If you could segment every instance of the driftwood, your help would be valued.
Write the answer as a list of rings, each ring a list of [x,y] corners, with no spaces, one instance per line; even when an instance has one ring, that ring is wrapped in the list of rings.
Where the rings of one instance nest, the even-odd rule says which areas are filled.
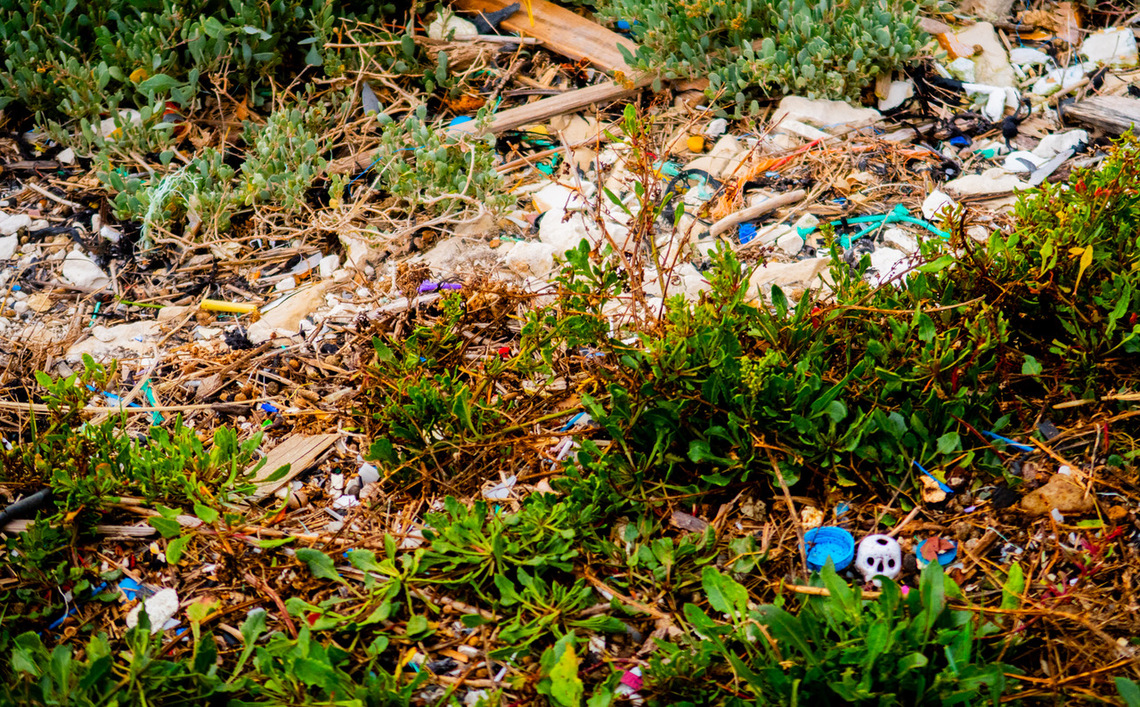
[[[1097,96],[1086,99],[1066,108],[1063,114],[1066,121],[1074,121],[1096,127],[1114,135],[1121,135],[1140,121],[1140,99],[1120,96]]]

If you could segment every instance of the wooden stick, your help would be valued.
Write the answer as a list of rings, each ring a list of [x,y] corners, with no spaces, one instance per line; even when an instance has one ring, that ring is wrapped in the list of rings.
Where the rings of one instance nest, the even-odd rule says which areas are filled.
[[[806,195],[805,190],[796,190],[769,199],[761,203],[729,215],[714,223],[710,230],[710,236],[716,237],[740,223],[751,220],[782,207],[795,203],[803,199]]]

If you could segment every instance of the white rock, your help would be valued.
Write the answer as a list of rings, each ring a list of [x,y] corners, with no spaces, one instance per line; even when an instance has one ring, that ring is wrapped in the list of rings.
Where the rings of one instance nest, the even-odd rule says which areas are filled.
[[[929,221],[936,221],[941,219],[944,215],[958,206],[957,202],[952,198],[940,190],[934,189],[926,198],[923,202],[921,209],[925,219]]]
[[[1075,86],[1085,77],[1085,71],[1081,65],[1077,64],[1063,69],[1053,69],[1037,80],[1033,85],[1031,90],[1036,95],[1044,97]]]
[[[963,176],[946,183],[943,188],[949,195],[957,197],[995,195],[1026,189],[1028,185],[1017,177],[1010,174],[1000,167],[994,167],[980,174]]]
[[[547,243],[531,241],[525,241],[514,244],[506,254],[504,258],[504,264],[515,274],[524,278],[544,278],[554,270],[555,265],[554,260],[555,248]]]
[[[56,159],[59,162],[64,165],[70,165],[74,163],[76,158],[74,150],[71,148],[66,148],[57,154]]]
[[[1032,151],[1034,155],[1044,160],[1049,160],[1061,152],[1078,147],[1089,142],[1089,135],[1086,130],[1076,129],[1066,132],[1047,136],[1041,140],[1036,148]]]
[[[122,236],[122,233],[114,227],[109,225],[104,225],[98,230],[101,237],[113,243],[118,243]]]
[[[977,83],[1001,87],[1014,87],[1016,83],[1016,76],[1010,63],[1006,49],[1000,40],[994,27],[988,22],[979,22],[966,29],[950,35],[951,44],[975,51],[971,57],[974,63]]]
[[[557,183],[551,183],[533,193],[532,198],[536,210],[543,213],[553,209],[572,210],[586,209],[589,205],[586,198],[579,191]]]
[[[275,291],[280,292],[286,292],[295,289],[297,284],[294,276],[289,276],[277,282],[275,286]]]
[[[877,110],[869,108],[858,108],[842,101],[819,99],[810,99],[798,96],[788,96],[782,99],[772,119],[774,123],[785,117],[829,129],[838,128],[854,123],[878,119],[881,115]]]
[[[899,265],[906,257],[906,253],[898,249],[886,247],[881,247],[876,249],[870,254],[871,268],[876,272],[870,279],[871,285],[877,287],[890,281],[900,274],[902,269]]]
[[[14,214],[3,219],[0,223],[0,235],[9,236],[19,232],[21,230],[27,228],[31,225],[32,221],[31,217],[25,214]]]
[[[885,231],[883,235],[884,243],[888,244],[909,255],[918,252],[919,247],[918,240],[912,235],[902,229],[896,228],[890,228]]]
[[[318,271],[322,279],[331,277],[338,269],[340,265],[340,258],[338,254],[331,254],[321,259],[318,264]]]
[[[804,291],[824,284],[821,275],[827,268],[830,262],[828,257],[806,259],[790,263],[767,263],[758,267],[749,278],[749,296],[754,299],[760,291],[766,292],[773,285],[777,285],[789,296],[797,296]]]
[[[0,238],[0,260],[8,260],[14,257],[18,249],[19,244],[17,235],[13,234]]]
[[[22,315],[28,311],[30,306],[27,301],[20,300],[13,303],[12,308],[18,316]]]
[[[369,241],[363,238],[342,233],[338,237],[346,252],[346,264],[354,268],[364,268],[368,263],[379,260],[379,250]]]
[[[1135,68],[1140,62],[1136,40],[1132,30],[1128,28],[1103,30],[1088,37],[1081,45],[1080,54],[1090,61],[1102,66],[1106,65],[1118,69]]]
[[[1046,158],[1041,158],[1031,152],[1023,151],[1015,151],[1006,156],[1002,167],[1005,171],[1013,173],[1029,173],[1034,171],[1049,160]]]
[[[973,61],[966,57],[959,57],[948,64],[947,69],[951,76],[954,78],[967,83],[976,83],[977,80],[976,67]]]
[[[90,292],[101,290],[110,285],[110,279],[89,256],[77,246],[68,253],[63,262],[61,273],[63,279],[78,289]]]
[[[880,111],[884,111],[891,110],[901,105],[914,95],[914,86],[912,82],[908,80],[906,81],[892,81],[887,91],[887,96],[879,101],[878,107]]]
[[[154,634],[162,630],[165,624],[177,614],[180,603],[176,589],[169,588],[161,590],[147,599],[141,604],[136,605],[126,616],[126,625],[130,628],[137,627],[140,612],[145,609],[150,623],[150,632]]]
[[[553,253],[561,254],[571,249],[577,248],[582,239],[591,239],[592,229],[584,214],[579,212],[572,212],[568,214],[560,208],[554,208],[544,213],[539,226],[539,237],[540,241],[553,247]]]
[[[1025,66],[1048,65],[1053,61],[1051,56],[1044,52],[1038,49],[1029,47],[1017,47],[1010,50],[1009,55],[1010,62],[1014,65],[1019,66]]]
[[[447,13],[447,17],[440,15],[428,25],[428,36],[432,39],[440,40],[452,38],[457,40],[464,39],[471,39],[478,36],[478,30],[474,24],[453,14]]]

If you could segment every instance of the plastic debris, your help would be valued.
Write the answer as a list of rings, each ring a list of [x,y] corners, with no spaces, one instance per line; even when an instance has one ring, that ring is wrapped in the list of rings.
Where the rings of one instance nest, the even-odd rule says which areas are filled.
[[[882,582],[875,577],[881,575],[893,580],[902,572],[902,555],[900,546],[895,538],[881,534],[874,534],[866,537],[859,543],[857,556],[855,562],[856,569],[862,574],[865,582],[871,582],[880,587]]]
[[[830,559],[838,572],[845,569],[850,565],[854,556],[855,544],[852,535],[845,529],[834,526],[824,526],[811,529],[804,533],[804,542],[808,567],[814,571],[822,570]]]
[[[177,591],[171,588],[161,590],[147,599],[141,604],[135,606],[126,616],[126,625],[131,629],[138,625],[140,612],[145,609],[150,625],[150,633],[155,634],[169,628],[168,623],[172,621],[179,608],[179,597]]]

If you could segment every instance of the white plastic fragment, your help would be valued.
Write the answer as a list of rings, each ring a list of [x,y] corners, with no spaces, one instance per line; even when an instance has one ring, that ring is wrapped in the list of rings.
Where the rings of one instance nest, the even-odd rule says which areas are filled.
[[[359,470],[359,477],[364,484],[375,483],[380,480],[380,475],[377,467],[366,463],[361,466]]]
[[[977,82],[976,67],[973,61],[965,57],[959,57],[948,64],[946,68],[951,76],[958,80],[969,83]]]
[[[878,575],[883,575],[890,579],[896,578],[902,570],[902,557],[901,548],[896,540],[888,535],[876,534],[865,537],[858,546],[856,561],[856,568],[863,576],[865,582],[872,582],[877,586],[881,586],[881,581],[874,578]]]
[[[1078,129],[1047,136],[1040,141],[1038,145],[1032,152],[1038,157],[1047,160],[1066,150],[1076,148],[1089,142],[1089,134],[1086,130]]]
[[[1032,172],[1043,164],[1048,160],[1039,157],[1032,152],[1022,151],[1015,151],[1006,156],[1002,168],[1008,172],[1015,173],[1028,173]]]
[[[1076,86],[1085,77],[1085,70],[1081,65],[1077,64],[1066,68],[1053,69],[1036,81],[1031,90],[1035,95],[1044,97]]]
[[[1038,49],[1030,47],[1015,47],[1009,51],[1010,62],[1016,66],[1025,66],[1048,65],[1052,62],[1052,58],[1046,53]]]
[[[1106,65],[1112,68],[1123,69],[1136,67],[1140,61],[1136,40],[1132,29],[1128,28],[1102,30],[1087,37],[1081,45],[1080,54],[1088,60],[1102,66]]]
[[[889,86],[886,97],[880,100],[878,105],[879,111],[887,111],[898,107],[914,95],[914,86],[912,82],[908,80],[906,81],[893,81]]]
[[[726,119],[722,118],[716,118],[709,123],[704,132],[705,137],[714,139],[719,137],[727,131],[728,123]]]
[[[333,276],[340,266],[340,258],[338,254],[332,254],[322,258],[318,264],[318,270],[321,278],[325,279]]]
[[[110,284],[110,279],[89,256],[77,246],[65,256],[61,270],[61,275],[68,283],[79,289],[87,291],[94,291],[101,290]]]
[[[153,635],[163,629],[167,622],[174,617],[179,608],[179,599],[176,589],[168,588],[161,590],[140,604],[136,605],[126,616],[126,625],[130,628],[137,627],[140,613],[145,608],[150,624],[150,630]]]
[[[509,499],[514,486],[517,481],[517,477],[513,475],[500,483],[485,489],[482,492],[484,499],[489,500],[500,501]]]

